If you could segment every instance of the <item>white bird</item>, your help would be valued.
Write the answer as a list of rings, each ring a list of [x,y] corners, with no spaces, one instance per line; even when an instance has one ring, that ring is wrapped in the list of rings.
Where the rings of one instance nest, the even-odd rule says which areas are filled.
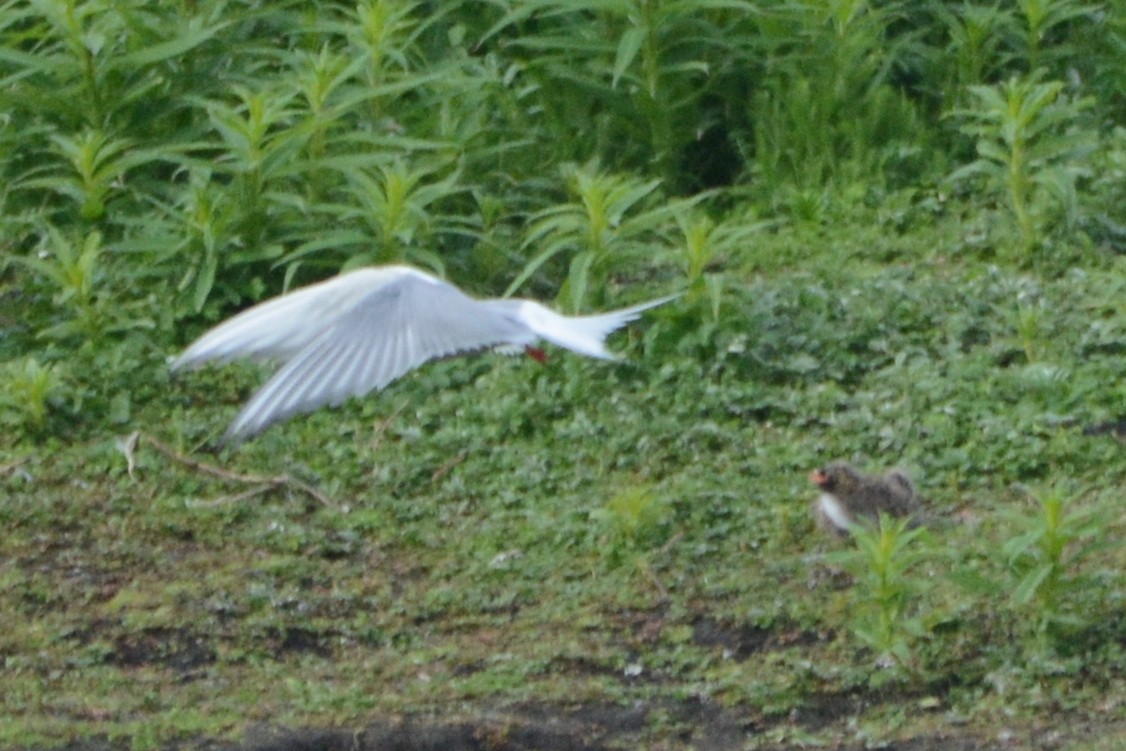
[[[257,435],[272,424],[326,405],[336,406],[349,398],[382,389],[409,371],[434,359],[486,349],[522,347],[541,362],[546,356],[532,345],[540,338],[584,355],[604,359],[619,359],[604,347],[604,338],[648,309],[674,299],[675,295],[599,315],[563,316],[534,301],[517,299],[474,299],[445,281],[411,267],[394,265],[359,269],[258,304],[205,333],[172,363],[172,371],[195,368],[208,361],[225,362],[239,358],[280,361],[283,365],[249,400],[225,434],[224,442],[237,443]]]

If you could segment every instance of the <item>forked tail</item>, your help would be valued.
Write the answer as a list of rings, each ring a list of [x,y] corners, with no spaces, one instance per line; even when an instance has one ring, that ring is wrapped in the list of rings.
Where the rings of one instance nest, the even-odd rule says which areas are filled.
[[[618,356],[606,350],[604,342],[611,333],[637,318],[644,311],[666,303],[681,296],[677,294],[668,296],[630,307],[599,314],[576,316],[567,316],[556,313],[537,303],[524,301],[524,319],[537,335],[553,343],[579,353],[603,359],[618,359]]]

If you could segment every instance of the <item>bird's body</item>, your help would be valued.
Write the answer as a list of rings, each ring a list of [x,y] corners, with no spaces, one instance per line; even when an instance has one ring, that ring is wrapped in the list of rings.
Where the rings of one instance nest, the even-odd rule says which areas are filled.
[[[604,346],[605,337],[646,310],[674,298],[668,297],[600,315],[563,316],[531,300],[474,299],[447,282],[413,268],[396,265],[355,270],[256,305],[205,333],[171,364],[174,371],[241,358],[279,361],[283,366],[250,399],[226,433],[226,442],[236,443],[256,435],[275,422],[380,389],[426,361],[492,348],[523,348],[539,360],[544,355],[532,346],[541,339],[594,358],[617,359]]]
[[[845,535],[854,523],[877,523],[880,512],[898,518],[913,516],[918,512],[918,501],[914,487],[909,477],[902,470],[893,470],[883,476],[865,475],[845,462],[834,462],[812,472],[809,479],[822,491],[812,508],[815,520],[820,528],[838,535]]]

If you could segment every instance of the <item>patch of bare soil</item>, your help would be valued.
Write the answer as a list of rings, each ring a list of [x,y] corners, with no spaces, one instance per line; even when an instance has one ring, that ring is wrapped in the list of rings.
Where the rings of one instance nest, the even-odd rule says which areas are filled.
[[[753,740],[756,731],[726,709],[709,702],[688,702],[677,705],[640,705],[629,707],[590,705],[570,708],[539,706],[489,713],[475,720],[409,717],[377,721],[358,731],[334,729],[292,729],[260,725],[250,728],[242,744],[219,746],[195,746],[210,751],[599,751],[613,749],[692,749],[696,751],[737,751]],[[1076,732],[1037,733],[1032,731],[991,738],[957,732],[892,741],[878,746],[889,751],[977,751],[1013,749],[1036,749],[1040,751],[1078,748],[1104,737],[1118,737],[1122,729],[1086,727]],[[795,751],[809,746],[800,741],[767,746],[765,751]],[[864,751],[872,746],[861,742],[832,746],[837,751]],[[663,729],[655,731],[651,722],[653,714],[659,715]]]
[[[162,628],[146,628],[135,634],[120,635],[115,639],[113,652],[106,658],[110,663],[125,667],[148,665],[158,665],[168,667],[180,674],[186,673],[214,662],[217,656],[204,637],[184,629]]]
[[[679,705],[641,705],[630,707],[592,705],[568,708],[546,706],[527,707],[501,712],[486,712],[479,719],[453,719],[430,716],[401,717],[373,722],[362,729],[322,728],[294,728],[257,724],[249,727],[242,742],[233,744],[199,741],[178,747],[203,751],[595,751],[636,748],[689,748],[699,751],[738,751],[752,739],[756,731],[728,710],[708,702],[689,702]],[[920,738],[889,744],[885,748],[901,751],[971,751],[997,747],[978,738],[953,736]],[[112,751],[129,745],[86,740],[53,751]],[[790,745],[782,744],[772,747],[777,751],[805,748],[804,744]],[[861,750],[863,745],[837,747],[840,751]],[[659,715],[661,729],[655,729],[649,720]]]
[[[250,724],[241,741],[233,743],[202,738],[176,744],[177,751],[586,751],[609,749],[693,749],[697,751],[737,751],[753,744],[768,751],[793,751],[804,748],[810,734],[825,732],[842,740],[832,748],[840,751],[865,749],[849,722],[877,705],[912,699],[902,691],[857,690],[834,693],[816,693],[804,698],[801,706],[783,714],[766,714],[746,708],[728,707],[706,699],[639,701],[627,706],[607,703],[486,705],[475,710],[459,707],[456,715],[418,714],[380,718],[357,728],[292,728],[267,724]],[[210,635],[189,629],[149,628],[121,634],[112,622],[97,622],[74,638],[83,643],[100,635],[114,646],[105,659],[122,667],[153,665],[172,669],[181,680],[189,680],[217,659]],[[980,749],[1039,749],[1047,751],[1085,748],[1084,741],[1111,738],[1111,745],[1097,745],[1098,750],[1119,748],[1113,739],[1126,737],[1122,728],[1059,722],[1046,734],[1031,728],[982,735],[980,729],[952,727],[943,733],[881,743],[880,747],[894,751],[976,751]],[[766,652],[794,646],[809,646],[837,638],[832,632],[818,633],[786,622],[767,627],[701,615],[690,622],[695,645],[723,650],[727,658],[752,663]],[[308,653],[329,657],[328,634],[299,629],[266,629],[262,637],[277,656]],[[666,624],[664,613],[632,614],[623,621],[628,640],[639,648],[657,639]],[[127,741],[94,738],[56,747],[50,751],[114,751],[131,747]],[[608,666],[574,660],[554,666],[559,670],[606,673]],[[942,688],[931,686],[931,693],[942,694]],[[763,742],[792,737],[792,741]],[[647,674],[645,680],[662,680]]]
[[[640,703],[628,707],[594,704],[578,706],[530,705],[499,710],[483,710],[474,719],[426,715],[402,716],[377,720],[361,728],[294,728],[265,724],[249,725],[241,742],[218,742],[201,739],[172,746],[176,751],[598,751],[614,749],[692,749],[696,751],[737,751],[750,745],[765,730],[728,709],[707,701],[690,701],[679,703]],[[1050,732],[1030,730],[997,733],[990,737],[960,730],[881,743],[877,746],[888,751],[997,751],[1016,750],[1059,751],[1086,748],[1117,749],[1126,737],[1126,725],[1070,724],[1059,717]],[[129,742],[90,739],[55,748],[50,751],[116,751],[130,748]],[[764,751],[794,751],[810,747],[803,740],[756,746]],[[832,745],[834,751],[864,751],[874,746],[860,742]],[[794,722],[795,735],[806,729]],[[855,707],[841,707],[843,713]]]
[[[782,625],[771,629],[744,623],[733,623],[716,620],[706,616],[701,616],[692,621],[693,643],[706,647],[722,647],[731,659],[743,661],[760,652],[792,646],[808,646],[823,640],[832,640],[835,635],[831,632],[822,637],[811,631],[787,625]]]

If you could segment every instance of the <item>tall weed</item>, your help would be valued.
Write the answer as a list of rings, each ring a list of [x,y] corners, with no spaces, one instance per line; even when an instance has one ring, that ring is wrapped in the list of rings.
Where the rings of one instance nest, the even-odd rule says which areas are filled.
[[[855,603],[851,628],[857,638],[876,652],[880,659],[905,670],[913,671],[914,643],[926,635],[925,627],[918,614],[919,596],[926,585],[925,580],[915,574],[915,569],[927,558],[919,539],[926,532],[923,527],[909,528],[910,520],[895,520],[882,514],[878,525],[870,528],[858,527],[851,530],[856,549],[834,555],[831,559],[844,564],[855,579]]]
[[[566,279],[559,296],[571,312],[584,311],[590,298],[599,303],[605,296],[606,286],[611,269],[627,261],[644,259],[655,242],[659,242],[673,220],[677,209],[695,203],[693,199],[660,205],[653,200],[660,181],[644,181],[629,177],[600,172],[594,165],[577,166],[569,165],[563,171],[570,196],[568,200],[534,214],[523,244],[525,249],[538,248],[538,253],[529,260],[505,293],[512,294],[546,263],[560,255],[568,257]]]
[[[906,15],[900,3],[874,5],[862,0],[843,2],[776,3],[758,20],[760,53],[766,56],[760,82],[747,102],[750,120],[754,123],[753,178],[771,205],[781,204],[801,218],[817,218],[818,193],[843,188],[855,181],[898,184],[914,159],[927,140],[930,129],[913,100],[894,83],[894,72],[913,52],[911,35],[897,36],[892,30]]]
[[[1094,148],[1095,138],[1092,131],[1080,128],[1082,112],[1094,103],[1090,98],[1076,99],[1064,94],[1064,83],[1057,81],[1043,82],[1036,75],[1025,78],[1014,78],[999,86],[971,86],[972,105],[956,112],[962,133],[975,139],[978,158],[951,173],[948,178],[951,183],[981,178],[989,191],[1004,199],[1018,230],[1018,254],[1026,257],[1042,246],[1048,236],[1048,228],[1061,220],[1070,226],[1079,217],[1076,184],[1083,161]]]
[[[1074,594],[1084,591],[1090,583],[1089,573],[1082,569],[1083,562],[1094,553],[1107,547],[1109,542],[1099,534],[1107,525],[1110,518],[1096,506],[1080,509],[1076,507],[1082,494],[1072,495],[1060,488],[1053,488],[1040,496],[1029,496],[1035,504],[1034,514],[1013,513],[1008,515],[1015,533],[1000,547],[1013,580],[1011,599],[1018,611],[1027,613],[1034,635],[1047,636],[1054,627],[1079,627],[1091,625],[1082,608],[1075,605]]]

